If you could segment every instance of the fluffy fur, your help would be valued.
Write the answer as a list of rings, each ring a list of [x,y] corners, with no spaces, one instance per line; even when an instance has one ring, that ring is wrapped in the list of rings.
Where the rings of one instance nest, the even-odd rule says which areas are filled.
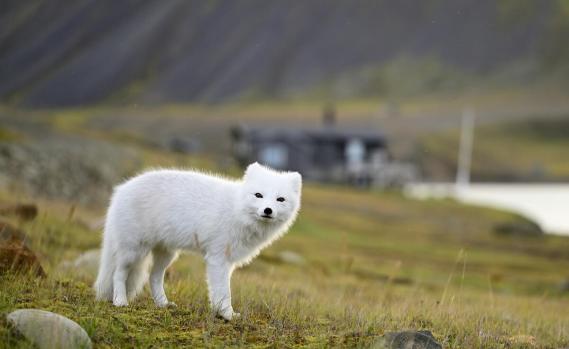
[[[152,296],[157,306],[162,307],[170,305],[163,288],[165,270],[175,259],[179,250],[193,250],[202,254],[206,262],[210,302],[214,310],[224,318],[229,320],[236,316],[231,304],[230,278],[234,269],[249,262],[265,247],[284,234],[296,218],[300,205],[300,197],[302,182],[300,174],[295,172],[278,172],[255,163],[248,166],[242,180],[236,181],[193,171],[163,170],[151,171],[135,177],[116,187],[108,209],[104,231],[101,262],[95,288],[98,300],[112,300],[115,306],[124,306],[139,293],[149,277]]]

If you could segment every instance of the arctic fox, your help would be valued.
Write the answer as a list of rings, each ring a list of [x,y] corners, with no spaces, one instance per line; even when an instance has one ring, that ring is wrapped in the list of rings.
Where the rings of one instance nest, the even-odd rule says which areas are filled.
[[[231,302],[230,278],[234,269],[248,263],[265,247],[284,234],[294,221],[299,211],[302,180],[298,172],[278,172],[254,162],[246,170],[242,180],[231,180],[199,172],[175,170],[159,170],[147,172],[135,177],[116,187],[107,212],[102,247],[102,254],[97,281],[94,286],[98,300],[111,300],[115,306],[124,306],[139,293],[149,276],[151,292],[156,306],[163,307],[175,304],[168,301],[163,287],[165,271],[176,257],[179,250],[193,250],[202,254],[206,263],[210,303],[214,311],[228,321],[240,314],[234,312]]]

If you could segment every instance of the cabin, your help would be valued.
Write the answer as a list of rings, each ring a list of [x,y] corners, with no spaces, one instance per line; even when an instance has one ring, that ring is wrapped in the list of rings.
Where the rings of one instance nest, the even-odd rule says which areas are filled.
[[[254,127],[243,125],[232,127],[231,134],[233,154],[238,163],[243,167],[250,163],[255,161],[279,170],[299,171],[306,180],[322,182],[348,183],[364,186],[374,185],[385,186],[391,185],[391,179],[385,178],[386,172],[393,173],[393,168],[386,138],[379,132],[371,130],[343,129],[325,123],[322,127],[303,128],[270,126],[264,127]],[[407,175],[400,178],[407,181]]]

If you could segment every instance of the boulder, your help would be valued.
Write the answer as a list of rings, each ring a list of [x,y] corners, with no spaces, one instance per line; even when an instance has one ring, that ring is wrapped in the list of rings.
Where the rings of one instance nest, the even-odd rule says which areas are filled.
[[[78,276],[91,278],[97,275],[100,259],[101,252],[100,249],[93,249],[85,252],[72,261],[66,261],[61,264],[62,269],[71,271],[74,275]]]
[[[528,219],[520,218],[515,220],[498,223],[494,225],[493,230],[494,234],[502,236],[535,237],[542,237],[544,233],[540,226],[536,223]]]
[[[558,288],[559,292],[564,293],[569,293],[569,279],[567,279],[559,283]]]
[[[47,311],[35,309],[24,309],[17,310],[7,315],[7,320],[14,328],[18,332],[40,349],[59,349],[92,348],[92,342],[85,330],[75,322],[61,315]]]
[[[25,243],[26,239],[25,233],[9,224],[4,222],[0,222],[0,273],[5,273],[10,271],[15,272],[31,272],[39,276],[43,277],[46,275],[37,257]]]
[[[430,331],[402,331],[400,332],[392,332],[386,333],[384,337],[376,344],[375,348],[402,349],[442,349],[442,346],[436,340]]]
[[[102,231],[104,227],[105,222],[105,218],[104,216],[102,217],[93,218],[81,217],[77,217],[74,221],[82,227],[91,231]]]
[[[90,220],[87,224],[88,229],[92,230],[93,231],[99,231],[103,229],[105,224],[105,219],[107,219],[103,216],[96,219]]]
[[[299,254],[295,252],[287,250],[283,251],[281,251],[278,255],[278,259],[283,263],[298,265],[302,265],[306,262],[304,258]]]

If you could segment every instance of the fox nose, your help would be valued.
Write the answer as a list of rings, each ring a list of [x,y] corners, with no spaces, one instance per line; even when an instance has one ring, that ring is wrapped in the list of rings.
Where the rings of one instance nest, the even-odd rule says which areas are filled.
[[[272,213],[272,209],[267,207],[267,208],[264,209],[264,213],[267,215],[271,215]]]

